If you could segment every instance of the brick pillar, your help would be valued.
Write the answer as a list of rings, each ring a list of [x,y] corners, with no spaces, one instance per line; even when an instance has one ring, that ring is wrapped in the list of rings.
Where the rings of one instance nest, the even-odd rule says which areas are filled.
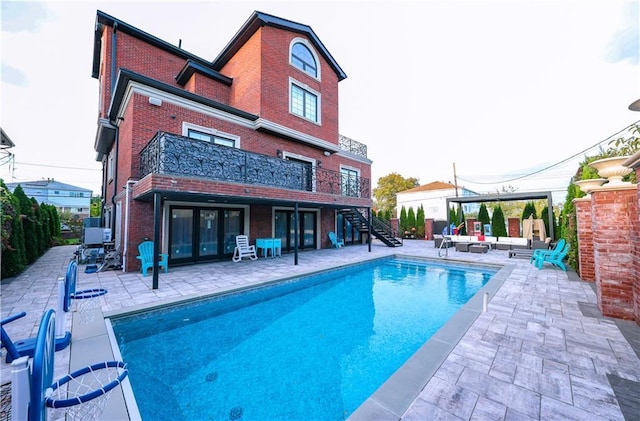
[[[434,219],[432,218],[426,218],[425,221],[425,240],[433,240],[433,236],[434,232],[433,233],[434,225]]]
[[[632,237],[632,265],[634,292],[634,310],[635,320],[638,325],[640,325],[640,183],[638,183],[638,188],[636,194],[636,211],[635,216],[631,221],[634,234]],[[640,163],[636,162],[636,166],[635,170],[636,174],[636,179],[640,181]]]
[[[520,219],[518,218],[508,218],[508,236],[511,237],[519,237],[521,236],[520,231]]]
[[[592,220],[595,274],[599,307],[604,316],[635,320],[635,304],[634,290],[639,289],[634,284],[632,245],[636,241],[637,233],[633,230],[637,227],[638,209],[638,186],[634,184],[605,185],[591,191],[592,199]]]
[[[595,268],[593,240],[592,221],[592,205],[591,196],[589,195],[582,198],[572,200],[576,208],[577,221],[578,253],[579,274],[581,279],[585,281],[595,281]]]
[[[473,236],[475,236],[481,234],[481,233],[475,231],[474,228],[474,224],[476,221],[476,219],[472,218],[467,218],[466,221],[467,234]]]

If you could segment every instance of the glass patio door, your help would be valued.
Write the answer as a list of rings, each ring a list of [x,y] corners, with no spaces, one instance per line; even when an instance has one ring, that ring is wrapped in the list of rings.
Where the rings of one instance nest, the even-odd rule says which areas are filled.
[[[281,239],[283,252],[289,251],[293,251],[295,246],[295,212],[289,210],[285,211],[276,211],[275,216],[275,237]],[[317,229],[315,212],[311,212],[299,211],[298,238],[299,249],[316,249],[316,239]]]
[[[170,213],[170,230],[169,234],[170,250],[169,258],[171,263],[191,263],[232,257],[235,246],[235,237],[244,232],[244,211],[240,209],[231,209],[188,207],[172,207]]]
[[[220,212],[217,210],[200,209],[199,214],[199,233],[198,240],[199,244],[198,251],[198,260],[203,260],[216,257],[219,253],[218,246],[219,220],[218,216]]]

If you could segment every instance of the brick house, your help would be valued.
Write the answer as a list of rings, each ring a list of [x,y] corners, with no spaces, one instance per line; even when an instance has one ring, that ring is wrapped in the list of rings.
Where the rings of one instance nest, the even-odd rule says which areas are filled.
[[[253,244],[257,238],[281,238],[283,253],[298,251],[330,247],[328,232],[335,231],[347,244],[360,243],[371,237],[366,235],[371,206],[371,160],[367,158],[365,145],[339,135],[338,83],[347,76],[309,26],[255,11],[213,61],[203,59],[97,10],[92,75],[99,83],[99,116],[95,143],[96,159],[103,164],[102,194],[104,226],[112,228],[116,245],[123,253],[126,271],[138,270],[137,245],[147,238],[156,242],[158,250],[168,254],[170,266],[231,258],[237,234],[247,234]]]

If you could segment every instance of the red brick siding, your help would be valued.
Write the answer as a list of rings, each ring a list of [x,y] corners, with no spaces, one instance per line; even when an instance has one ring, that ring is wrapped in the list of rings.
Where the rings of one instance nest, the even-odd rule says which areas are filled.
[[[250,210],[251,221],[250,228],[250,239],[252,243],[255,243],[255,238],[269,238],[273,237],[272,212],[272,207],[267,205],[251,205]]]
[[[298,191],[261,186],[221,182],[200,178],[172,176],[165,176],[152,174],[145,177],[135,185],[134,192],[136,197],[154,190],[174,192],[188,191],[194,193],[205,193],[213,195],[230,196],[242,196],[250,198],[307,202],[324,203],[329,205],[349,207],[349,206],[362,207],[370,207],[370,199],[340,196],[338,201],[335,195],[320,193]]]
[[[435,238],[433,237],[434,231],[433,233],[434,225],[434,219],[430,218],[426,218],[428,219],[425,219],[425,240],[432,240]]]
[[[320,215],[320,230],[321,234],[320,245],[321,248],[331,248],[332,246],[330,241],[328,237],[328,232],[332,231],[336,232],[336,211],[332,209],[328,209],[322,208]]]
[[[631,223],[632,229],[632,271],[633,275],[634,309],[635,322],[640,326],[640,183],[636,194],[635,205],[636,203],[635,215],[632,215]],[[640,166],[635,171],[637,180],[640,180]]]
[[[595,281],[595,268],[592,223],[591,206],[591,200],[575,200],[577,219],[577,228],[579,248],[578,252],[579,256],[579,266],[580,278],[585,281]]]
[[[508,218],[508,236],[511,237],[519,237],[521,236],[520,231],[520,219],[518,218]]]
[[[595,191],[591,193],[593,198],[592,221],[594,248],[594,258],[596,281],[598,293],[598,302],[600,309],[604,315],[623,319],[635,319],[634,310],[634,293],[632,265],[633,220],[638,218],[637,190],[617,190]]]

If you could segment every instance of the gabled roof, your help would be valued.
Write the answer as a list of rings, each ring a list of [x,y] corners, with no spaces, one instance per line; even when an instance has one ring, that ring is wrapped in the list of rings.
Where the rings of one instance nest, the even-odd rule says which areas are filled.
[[[6,148],[7,149],[15,146],[15,145],[10,138],[2,128],[0,126],[0,148],[4,149]]]
[[[6,183],[7,187],[12,190],[20,184],[23,188],[35,189],[39,188],[43,189],[52,190],[60,190],[75,191],[90,192],[92,190],[56,181],[53,179],[44,179],[40,180],[19,182]]]
[[[347,77],[347,76],[331,55],[310,26],[298,23],[271,15],[256,10],[217,57],[212,62],[214,70],[220,71],[224,66],[251,37],[261,26],[270,26],[301,34],[307,36],[320,53],[330,65],[338,77],[339,82]]]
[[[185,72],[199,71],[225,84],[230,84],[230,78],[218,72],[261,26],[267,25],[306,35],[331,66],[338,76],[339,80],[344,80],[347,76],[334,59],[314,32],[309,26],[298,23],[260,12],[256,10],[212,63],[135,27],[103,12],[98,9],[96,17],[92,69],[92,78],[99,78],[101,39],[104,26],[110,26],[129,35],[170,53],[190,61],[187,67],[182,71],[180,77],[185,78]]]
[[[456,186],[450,183],[440,182],[441,181],[436,181],[427,184],[410,189],[399,192],[400,193],[411,193],[427,191],[446,190],[456,189]]]

